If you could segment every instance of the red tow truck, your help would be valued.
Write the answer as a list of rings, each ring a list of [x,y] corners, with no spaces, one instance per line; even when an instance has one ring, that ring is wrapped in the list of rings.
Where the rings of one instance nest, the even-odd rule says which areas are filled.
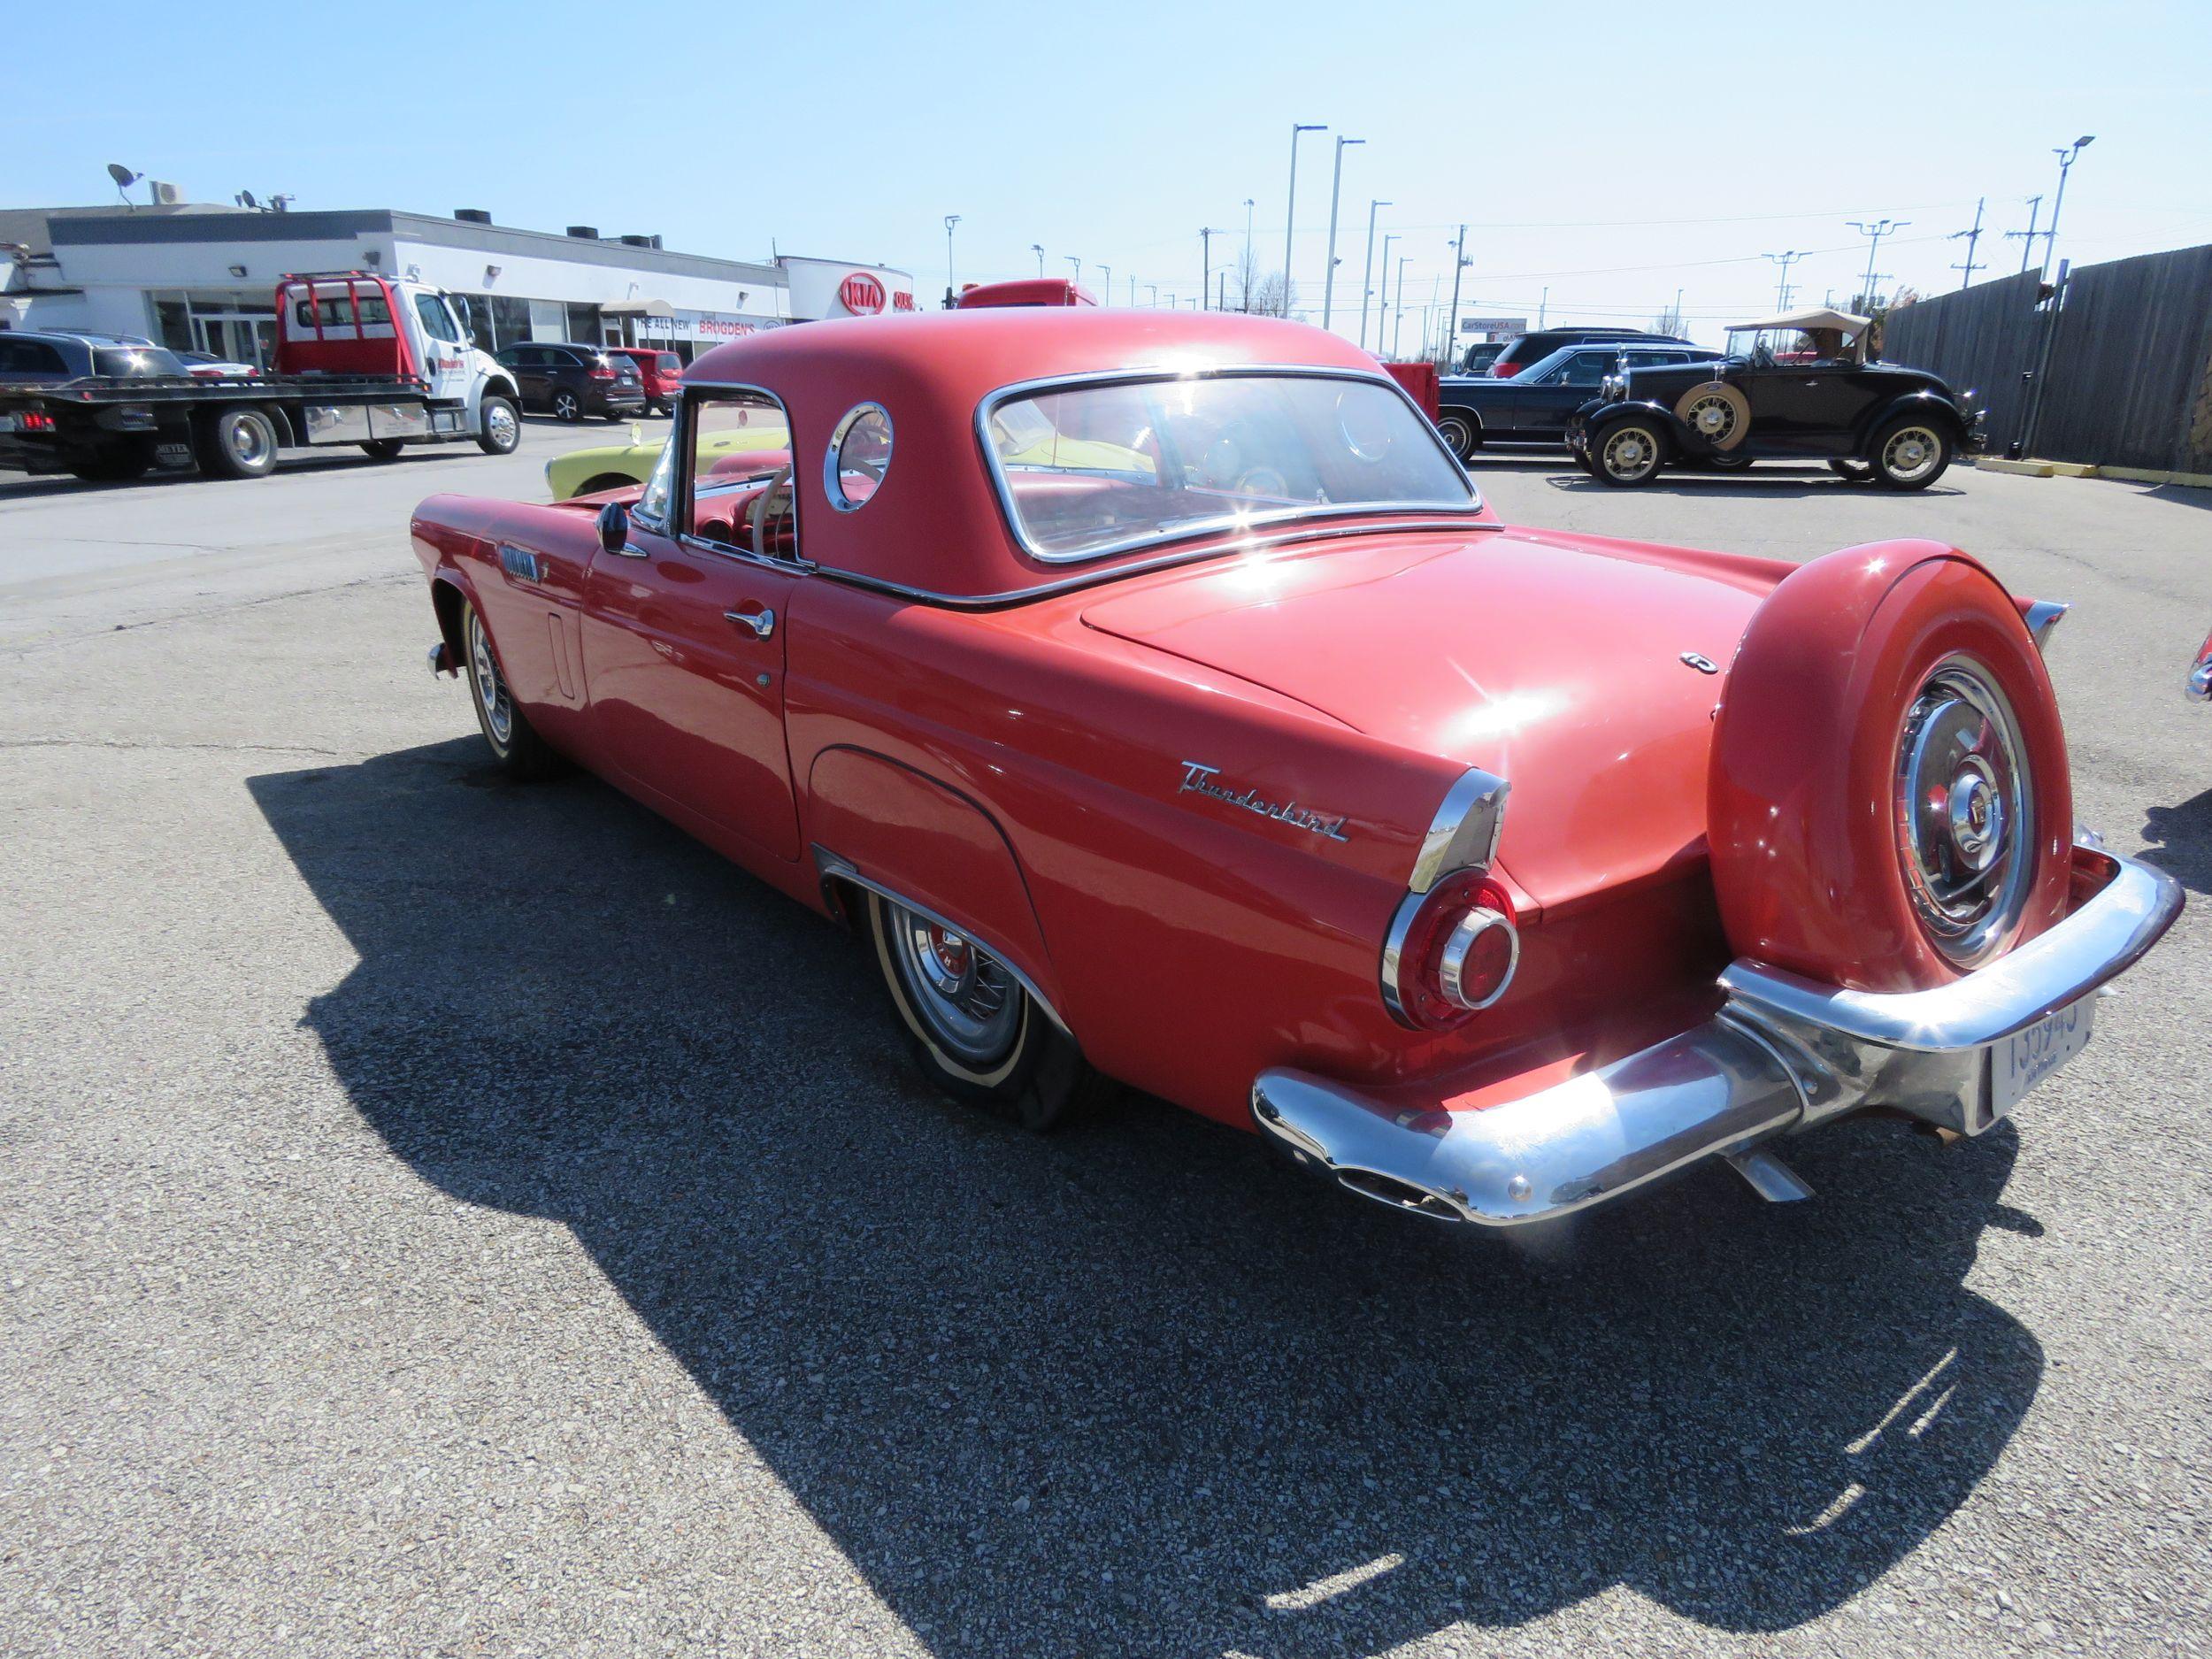
[[[488,454],[510,454],[520,442],[519,398],[511,374],[475,344],[451,296],[433,287],[369,271],[288,274],[276,284],[276,371],[265,377],[209,380],[187,373],[0,384],[0,468],[111,480],[196,467],[204,477],[242,479],[266,476],[282,448],[354,444],[378,461],[392,459],[411,445],[473,441]]]

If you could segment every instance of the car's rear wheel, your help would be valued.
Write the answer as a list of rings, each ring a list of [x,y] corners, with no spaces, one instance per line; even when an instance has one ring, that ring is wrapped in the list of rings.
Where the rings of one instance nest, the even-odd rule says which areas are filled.
[[[1647,484],[1655,478],[1668,457],[1668,440],[1652,421],[1631,417],[1604,426],[1592,437],[1593,474],[1601,482],[1616,488],[1632,488]]]
[[[627,475],[618,473],[608,473],[595,476],[588,480],[575,492],[579,495],[597,494],[602,492],[634,487],[640,480]]]
[[[1902,491],[1923,489],[1935,481],[1949,465],[1953,448],[1949,437],[1939,426],[1909,415],[1888,422],[1877,433],[1868,457],[1877,482],[1886,488]]]
[[[80,456],[70,463],[69,470],[81,480],[96,482],[125,482],[139,478],[150,469],[155,457],[151,439],[127,437],[111,442]]]
[[[478,442],[480,449],[487,454],[502,455],[512,453],[518,446],[521,435],[520,423],[514,403],[504,396],[490,396],[481,399]]]
[[[968,937],[900,902],[871,891],[866,894],[869,928],[888,995],[911,1041],[918,1066],[941,1090],[1034,1132],[1052,1129],[1110,1091],[1111,1086],[1086,1063],[1077,1047],[1004,964]]]
[[[557,419],[564,422],[573,423],[580,421],[583,416],[582,400],[575,391],[566,388],[557,388],[551,396],[551,411]]]
[[[1832,458],[1827,462],[1828,468],[1847,483],[1862,484],[1872,482],[1875,476],[1874,467],[1869,463],[1859,459]]]
[[[250,406],[217,411],[204,418],[196,431],[195,452],[202,470],[211,476],[234,479],[264,478],[275,468],[279,447],[278,431],[271,417],[260,408]]]
[[[463,599],[461,622],[472,699],[483,736],[503,770],[518,780],[541,777],[558,768],[559,757],[534,729],[513,699],[488,632],[472,603]]]
[[[1481,445],[1482,438],[1479,422],[1472,416],[1461,411],[1448,410],[1442,412],[1436,422],[1438,432],[1455,456],[1464,463]]]
[[[2065,915],[2071,873],[2072,806],[2063,733],[2043,659],[2010,597],[1978,563],[1935,543],[1906,541],[1828,556],[1791,572],[1754,615],[1730,669],[1715,727],[1708,815],[1714,889],[1734,953],[1849,989],[1894,993],[1939,985],[1986,964]]]

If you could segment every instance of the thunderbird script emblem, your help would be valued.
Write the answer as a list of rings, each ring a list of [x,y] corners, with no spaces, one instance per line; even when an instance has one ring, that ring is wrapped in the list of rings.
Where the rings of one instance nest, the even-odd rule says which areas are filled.
[[[1218,781],[1219,767],[1185,760],[1184,775],[1177,793],[1196,793],[1269,818],[1278,820],[1330,840],[1345,841],[1344,818],[1319,813],[1294,801],[1273,803],[1249,787],[1240,790]]]

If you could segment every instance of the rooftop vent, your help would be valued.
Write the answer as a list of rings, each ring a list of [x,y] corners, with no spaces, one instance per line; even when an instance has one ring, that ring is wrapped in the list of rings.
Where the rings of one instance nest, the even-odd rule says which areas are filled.
[[[565,234],[570,237],[590,240],[598,240],[600,234],[596,227],[587,226],[573,226],[566,227]]]
[[[663,236],[658,234],[626,234],[619,236],[618,240],[624,244],[634,247],[658,250],[663,248]]]
[[[476,208],[462,208],[455,210],[454,217],[457,220],[488,226],[493,223],[491,216],[488,211]]]

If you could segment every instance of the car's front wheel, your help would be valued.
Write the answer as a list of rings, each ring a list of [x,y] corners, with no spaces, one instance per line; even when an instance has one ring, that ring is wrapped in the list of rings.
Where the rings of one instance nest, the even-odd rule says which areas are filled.
[[[552,395],[551,411],[557,419],[564,422],[573,423],[580,421],[583,417],[583,407],[580,396],[570,388],[559,388]]]
[[[520,423],[514,403],[504,396],[493,396],[483,398],[480,407],[478,443],[486,454],[503,455],[512,453],[518,446],[521,434]]]
[[[1459,411],[1448,410],[1442,412],[1436,422],[1438,432],[1455,456],[1464,463],[1482,442],[1479,425],[1472,416]]]
[[[461,622],[472,699],[483,736],[502,769],[518,780],[541,777],[558,768],[558,756],[534,729],[515,703],[483,619],[472,602],[463,599]]]
[[[1923,489],[1939,479],[1951,462],[1952,442],[1939,426],[1909,415],[1891,421],[1877,433],[1868,456],[1876,481],[1886,488],[1904,491]]]
[[[1594,461],[1592,473],[1601,482],[1619,488],[1647,484],[1660,471],[1668,455],[1667,438],[1653,422],[1629,418],[1601,429],[1591,441]]]
[[[919,1069],[943,1091],[1035,1132],[1048,1131],[1101,1097],[1111,1086],[1086,1063],[1076,1045],[1004,964],[968,937],[900,902],[871,891],[866,895],[869,928],[889,998],[911,1040]]]

